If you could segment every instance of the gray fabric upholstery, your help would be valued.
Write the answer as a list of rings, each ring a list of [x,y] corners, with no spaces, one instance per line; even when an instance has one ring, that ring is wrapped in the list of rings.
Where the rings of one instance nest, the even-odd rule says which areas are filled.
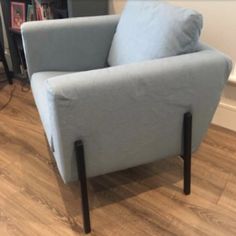
[[[54,147],[54,154],[61,176],[66,183],[78,179],[75,156],[74,142],[79,139],[83,140],[85,148],[85,158],[88,177],[104,174],[150,162],[164,157],[181,154],[182,121],[184,112],[189,111],[193,112],[193,142],[192,151],[196,150],[206,132],[220,98],[221,92],[231,70],[231,61],[221,53],[206,46],[202,46],[198,52],[189,54],[126,65],[53,76],[48,78],[49,72],[35,74],[32,79],[32,84],[42,76],[47,77],[41,85],[41,92],[35,93],[36,101],[45,99],[43,103],[48,105],[49,128],[44,128],[50,130],[49,135],[53,141]],[[38,34],[38,30],[26,26],[28,37],[24,38],[25,49],[27,53],[29,70],[33,73],[42,70],[46,65],[38,65],[36,59],[30,62],[31,55],[38,46],[36,42],[31,42],[34,34]],[[56,68],[61,71],[71,68],[76,69],[74,59],[66,55],[65,65],[61,64],[63,60],[57,59],[58,65],[54,62]],[[105,47],[103,56],[97,54],[100,60],[91,59],[89,68],[94,68],[102,66],[105,60],[104,56],[108,51],[112,36],[108,33],[109,41],[109,46]],[[87,18],[86,22],[94,37],[93,30],[94,18]],[[82,60],[89,62],[88,58],[81,57],[78,52],[73,57],[83,65]],[[62,27],[60,21],[54,21],[53,29]],[[41,116],[45,113],[42,106],[38,105]],[[104,27],[111,28],[111,24],[104,21]],[[69,37],[77,33],[66,31]],[[70,26],[70,20],[62,25]],[[112,16],[113,22],[112,27],[116,27]],[[56,42],[62,47],[63,43]],[[48,45],[47,51],[52,50]],[[53,55],[52,51],[46,55]],[[53,34],[48,29],[48,34]],[[49,65],[47,70],[52,70]],[[84,67],[78,66],[79,70]]]
[[[218,52],[211,50],[204,50],[196,53],[142,63],[120,66],[104,69],[77,73],[70,75],[55,77],[47,80],[48,100],[50,105],[52,130],[54,130],[53,136],[55,151],[55,155],[59,157],[62,168],[61,173],[65,181],[76,180],[77,176],[73,144],[75,140],[81,139],[85,142],[87,172],[88,176],[94,176],[146,163],[171,155],[179,155],[181,152],[182,120],[184,112],[191,110],[193,114],[193,151],[198,147],[213,115],[219,100],[221,92],[228,75],[230,67],[227,60]]]
[[[22,25],[22,32],[24,47],[28,69],[29,76],[31,77],[33,73],[43,71],[78,71],[95,69],[104,67],[107,63],[107,55],[108,55],[113,37],[119,18],[118,16],[101,16],[97,17],[92,17],[74,18],[59,20],[55,20],[36,22],[27,22]]]
[[[68,72],[55,72],[51,71],[53,72],[39,72],[32,75],[31,82],[31,86],[36,105],[38,109],[40,116],[49,144],[51,145],[51,139],[52,135],[50,121],[49,117],[50,115],[48,104],[47,95],[47,93],[45,81],[50,78],[55,76],[68,74]]]

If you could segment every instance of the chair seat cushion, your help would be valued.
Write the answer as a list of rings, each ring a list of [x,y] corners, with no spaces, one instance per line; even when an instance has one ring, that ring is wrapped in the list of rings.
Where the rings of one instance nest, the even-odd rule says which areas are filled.
[[[149,0],[141,1],[129,0],[122,14],[115,34],[113,40],[108,59],[108,65],[113,66],[166,57],[178,55],[195,51],[198,44],[199,37],[202,27],[202,16],[194,10],[178,7],[162,1],[156,0]]]
[[[48,105],[47,96],[47,92],[46,88],[45,81],[50,78],[61,75],[70,74],[67,72],[59,72],[53,71],[51,72],[39,72],[32,75],[31,80],[31,86],[36,105],[39,112],[40,117],[46,134],[49,144],[51,144],[51,134],[50,115]]]

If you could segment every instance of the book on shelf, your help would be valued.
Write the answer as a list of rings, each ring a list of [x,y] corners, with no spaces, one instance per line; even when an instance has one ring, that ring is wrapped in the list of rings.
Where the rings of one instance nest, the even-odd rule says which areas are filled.
[[[35,2],[36,12],[36,16],[37,20],[42,20],[53,19],[53,9],[54,1],[46,0],[34,0]]]

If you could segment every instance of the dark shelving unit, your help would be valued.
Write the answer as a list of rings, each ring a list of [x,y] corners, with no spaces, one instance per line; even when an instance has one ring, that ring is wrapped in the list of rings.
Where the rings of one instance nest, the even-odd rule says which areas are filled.
[[[7,39],[9,46],[10,53],[11,55],[11,59],[13,67],[14,74],[15,73],[19,73],[20,71],[20,60],[17,51],[15,47],[15,44],[10,32],[11,24],[10,6],[10,1],[8,0],[0,0],[2,9],[3,17],[5,25]]]
[[[16,75],[14,76],[20,75],[27,76],[26,69],[26,65],[25,58],[23,50],[23,46],[22,41],[21,34],[20,30],[18,30],[11,28],[11,3],[12,1],[17,2],[21,2],[25,3],[25,7],[26,17],[27,19],[27,9],[29,4],[33,6],[34,12],[34,20],[36,20],[36,14],[35,1],[33,0],[0,0],[1,5],[2,9],[5,26],[7,39],[9,46],[9,50],[10,52],[13,69],[12,74]],[[42,0],[42,3],[53,2],[55,2],[55,14],[56,18],[60,18],[67,17],[68,13],[67,12],[67,0]],[[63,6],[65,8],[59,8]]]
[[[21,34],[20,30],[12,29],[11,26],[11,1],[17,2],[21,2],[25,3],[25,9],[27,19],[27,13],[28,5],[31,4],[34,10],[34,18],[36,21],[36,13],[35,0],[0,0],[2,8],[5,25],[8,43],[9,43],[9,48],[11,56],[13,67],[13,73],[15,76],[21,74],[27,75],[26,70],[26,65],[22,42]],[[41,3],[48,3],[52,4],[52,13],[54,19],[65,18],[70,17],[85,16],[100,15],[104,15],[108,14],[108,0],[41,0]]]

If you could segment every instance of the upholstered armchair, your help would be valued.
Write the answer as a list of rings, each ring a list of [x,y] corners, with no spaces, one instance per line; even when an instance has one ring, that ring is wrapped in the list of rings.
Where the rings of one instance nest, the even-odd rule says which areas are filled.
[[[65,183],[80,179],[84,227],[86,233],[90,232],[89,208],[87,194],[86,178],[100,175],[140,165],[170,156],[182,156],[184,163],[184,190],[185,194],[190,194],[191,158],[191,153],[197,150],[212,118],[220,98],[222,90],[231,70],[231,61],[224,55],[218,51],[201,44],[195,52],[164,58],[150,60],[116,66],[108,67],[107,60],[113,37],[119,20],[119,16],[102,16],[98,17],[80,18],[23,24],[22,30],[24,46],[32,90],[35,100],[49,144],[53,153],[61,176]]]

